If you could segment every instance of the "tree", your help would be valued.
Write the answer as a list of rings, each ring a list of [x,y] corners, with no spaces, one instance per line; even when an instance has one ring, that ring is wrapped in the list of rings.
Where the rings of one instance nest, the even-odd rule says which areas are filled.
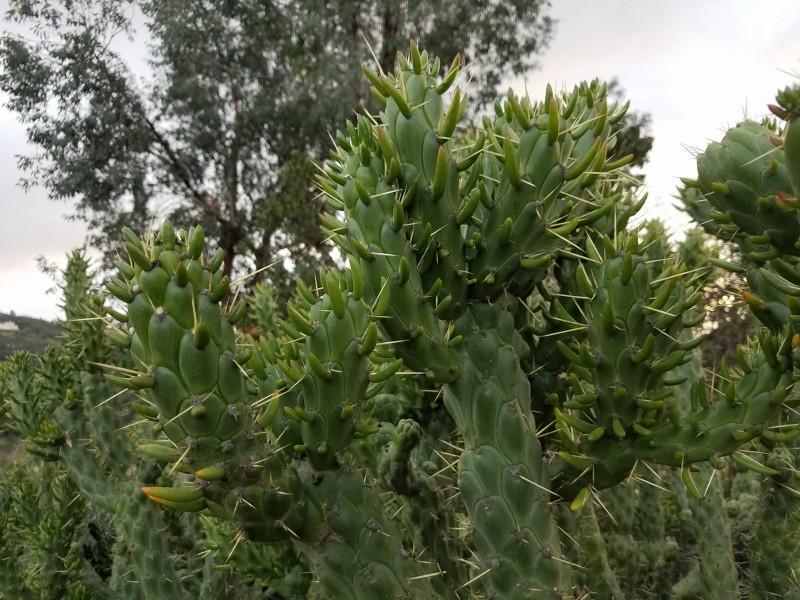
[[[0,46],[0,89],[8,96],[8,106],[23,121],[36,154],[20,159],[25,185],[42,184],[54,199],[75,203],[75,217],[88,222],[93,243],[114,257],[113,241],[122,224],[143,228],[153,218],[169,217],[180,226],[199,222],[225,252],[227,274],[289,257],[300,274],[327,257],[316,216],[322,205],[313,190],[314,163],[329,149],[329,128],[346,120],[354,107],[372,102],[357,66],[374,58],[387,70],[394,62],[395,53],[414,37],[446,62],[460,52],[471,66],[473,106],[482,106],[506,76],[528,70],[549,40],[554,23],[546,15],[548,0],[514,0],[427,2],[391,0],[196,1],[162,0],[11,0],[8,17],[30,31],[28,36],[5,33]],[[148,44],[150,73],[138,80],[119,42],[126,35],[136,48]],[[269,275],[279,285],[286,274],[280,264]]]

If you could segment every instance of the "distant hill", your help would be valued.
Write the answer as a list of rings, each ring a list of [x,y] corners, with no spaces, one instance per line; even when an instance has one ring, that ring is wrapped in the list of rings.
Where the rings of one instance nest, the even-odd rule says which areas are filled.
[[[0,313],[0,361],[16,351],[25,350],[32,352],[40,352],[50,343],[57,342],[61,332],[61,324],[31,317],[18,316],[6,313]]]

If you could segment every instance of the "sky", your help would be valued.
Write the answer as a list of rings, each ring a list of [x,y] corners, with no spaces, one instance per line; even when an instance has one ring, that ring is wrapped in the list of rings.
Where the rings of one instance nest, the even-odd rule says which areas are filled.
[[[796,0],[773,0],[767,4],[748,0],[674,0],[670,2],[615,0],[554,0],[550,15],[558,21],[553,42],[539,61],[541,68],[509,83],[518,93],[527,89],[533,98],[541,96],[548,81],[560,90],[584,79],[617,77],[625,89],[633,110],[650,113],[655,143],[644,171],[649,197],[645,214],[662,218],[677,235],[686,228],[689,219],[671,207],[678,177],[696,175],[691,149],[701,149],[746,115],[755,118],[763,115],[776,90],[793,80],[789,72],[800,73],[800,3]],[[67,252],[83,243],[86,228],[79,222],[65,220],[71,209],[68,204],[50,201],[44,189],[21,190],[15,157],[35,152],[26,142],[25,130],[13,114],[0,105],[0,311],[51,319],[60,318],[57,295],[47,293],[54,283],[37,269],[37,255],[63,267]],[[133,47],[126,54],[142,65],[143,49]],[[6,0],[0,0],[0,11],[5,12]]]

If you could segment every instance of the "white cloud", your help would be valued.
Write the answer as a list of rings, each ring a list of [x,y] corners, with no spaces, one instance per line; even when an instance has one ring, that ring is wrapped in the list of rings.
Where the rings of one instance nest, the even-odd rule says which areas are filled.
[[[20,175],[16,168],[16,155],[30,152],[25,139],[24,129],[7,110],[1,109],[0,114],[0,129],[4,140],[0,147],[0,210],[3,216],[0,220],[0,312],[15,311],[20,314],[52,319],[60,316],[56,296],[45,292],[54,284],[47,276],[38,271],[36,259],[39,255],[64,267],[66,252],[82,244],[85,234],[85,227],[82,223],[64,220],[63,215],[69,212],[69,205],[49,201],[44,190],[35,187],[27,193],[17,186]]]

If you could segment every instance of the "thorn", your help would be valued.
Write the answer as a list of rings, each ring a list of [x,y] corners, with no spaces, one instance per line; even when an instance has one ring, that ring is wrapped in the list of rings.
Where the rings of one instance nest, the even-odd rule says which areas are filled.
[[[172,468],[170,469],[169,474],[172,474],[177,468],[188,454],[192,447],[190,444],[187,444],[187,448],[184,452],[174,464]]]
[[[518,472],[515,474],[522,480],[532,485],[557,498],[561,498],[561,496],[553,491],[535,482],[521,474]]]
[[[141,424],[151,422],[147,419],[141,419],[143,420],[136,421],[124,426],[118,428],[114,430],[114,432],[118,432],[135,426]]]
[[[94,408],[98,408],[118,397],[127,391],[129,391],[126,389],[122,389],[105,400],[94,406]]]
[[[717,472],[714,468],[711,471],[711,475],[706,486],[702,495],[704,498],[707,497],[708,492]]]
[[[124,373],[136,376],[146,375],[147,374],[135,370],[117,366],[104,363],[100,363],[91,361],[87,361],[87,364],[97,366],[101,368],[118,371]]]
[[[484,571],[469,580],[454,590],[457,591],[472,584],[473,583],[490,572],[493,569],[489,568]]]
[[[284,259],[279,259],[267,265],[249,273],[242,276],[231,282],[231,287],[232,287],[254,276],[259,273],[272,267],[281,262]]]
[[[235,542],[230,552],[225,561],[225,563],[228,563],[234,552],[244,537],[243,531],[239,531],[234,538]]]
[[[421,575],[407,578],[409,582],[410,581],[424,579],[443,575],[447,572],[440,569],[438,572],[428,573],[430,574]]]
[[[603,509],[608,515],[614,523],[615,525],[619,525],[616,520],[602,501],[596,491],[592,488],[591,493],[594,498]]]
[[[566,560],[556,556],[551,556],[550,558],[559,562],[584,570],[587,568],[583,566]]]
[[[170,419],[164,424],[164,426],[168,425],[173,422],[177,419],[184,415],[191,410],[194,406],[190,403],[187,407],[187,408],[180,412]]]

